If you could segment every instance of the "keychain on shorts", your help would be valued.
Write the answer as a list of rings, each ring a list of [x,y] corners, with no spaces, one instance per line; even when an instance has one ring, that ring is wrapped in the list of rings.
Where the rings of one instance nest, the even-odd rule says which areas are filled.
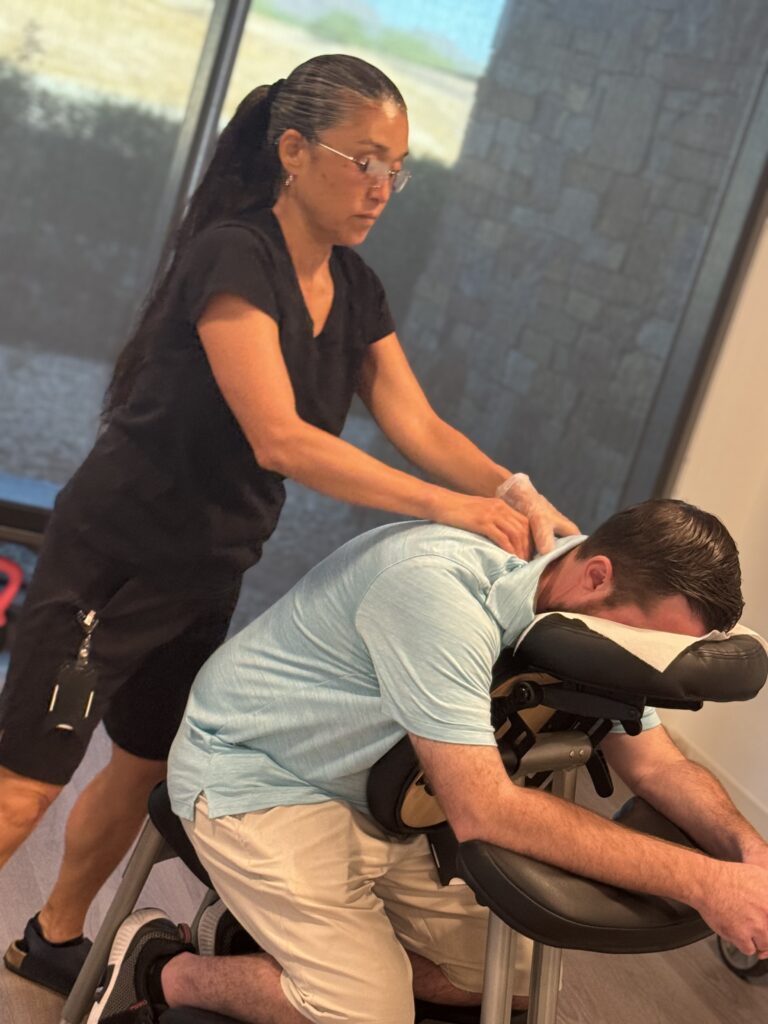
[[[92,635],[99,621],[94,610],[86,612],[78,611],[77,617],[84,633],[75,661],[65,662],[60,668],[52,691],[47,714],[50,729],[73,732],[86,739],[91,730],[89,720],[95,696],[97,676],[94,668],[90,663],[90,652]]]

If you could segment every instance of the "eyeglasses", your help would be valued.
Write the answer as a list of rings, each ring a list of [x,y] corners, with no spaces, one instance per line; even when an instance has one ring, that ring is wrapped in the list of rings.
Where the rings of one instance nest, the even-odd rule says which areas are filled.
[[[361,160],[339,151],[321,142],[316,142],[317,145],[354,163],[366,177],[370,178],[372,183],[380,184],[387,179],[394,194],[402,191],[412,176],[411,172],[405,169],[393,170],[383,161],[370,157]]]

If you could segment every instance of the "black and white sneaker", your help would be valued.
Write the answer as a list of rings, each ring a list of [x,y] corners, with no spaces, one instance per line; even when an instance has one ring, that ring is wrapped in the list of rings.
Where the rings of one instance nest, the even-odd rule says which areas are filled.
[[[203,911],[198,921],[192,940],[197,952],[203,956],[221,956],[254,954],[262,951],[260,947],[226,907],[221,900],[217,900]]]
[[[156,1017],[149,993],[147,973],[152,964],[160,958],[167,959],[182,952],[193,951],[190,941],[190,933],[187,925],[174,925],[159,909],[145,908],[130,915],[123,923],[117,933],[110,952],[102,988],[87,1018],[86,1024],[154,1024]]]

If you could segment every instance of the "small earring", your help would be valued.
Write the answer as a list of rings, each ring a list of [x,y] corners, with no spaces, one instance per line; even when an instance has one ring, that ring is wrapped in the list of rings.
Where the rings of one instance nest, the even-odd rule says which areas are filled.
[[[292,173],[288,173],[284,179],[283,183],[286,188],[290,187],[295,179],[294,175]]]

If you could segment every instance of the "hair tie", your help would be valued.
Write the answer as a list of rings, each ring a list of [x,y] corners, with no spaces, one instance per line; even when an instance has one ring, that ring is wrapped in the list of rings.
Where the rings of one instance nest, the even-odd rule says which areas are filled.
[[[282,78],[273,83],[269,88],[266,97],[266,105],[268,110],[270,110],[286,79]]]

